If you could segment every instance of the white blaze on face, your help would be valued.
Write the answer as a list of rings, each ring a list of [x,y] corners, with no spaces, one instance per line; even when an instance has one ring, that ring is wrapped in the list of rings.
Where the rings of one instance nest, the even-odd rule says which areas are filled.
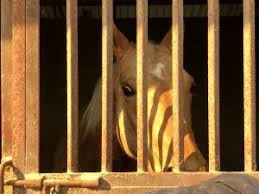
[[[165,65],[163,63],[159,62],[160,63],[157,63],[153,69],[152,68],[151,74],[155,76],[160,79],[164,79],[165,78],[164,73]]]

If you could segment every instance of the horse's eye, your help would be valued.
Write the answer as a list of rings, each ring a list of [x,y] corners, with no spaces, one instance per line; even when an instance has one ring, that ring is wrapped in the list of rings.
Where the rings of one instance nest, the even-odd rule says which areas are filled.
[[[126,85],[122,87],[122,89],[124,93],[124,95],[128,97],[136,95],[135,94],[135,92],[130,86]]]

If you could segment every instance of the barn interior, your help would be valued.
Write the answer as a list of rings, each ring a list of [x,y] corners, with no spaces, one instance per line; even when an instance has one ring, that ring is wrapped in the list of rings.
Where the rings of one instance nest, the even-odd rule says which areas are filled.
[[[41,172],[54,172],[53,161],[57,157],[55,150],[62,137],[66,137],[66,31],[65,0],[41,0],[40,41],[40,133],[40,166]],[[220,16],[220,133],[221,171],[242,171],[244,166],[243,137],[243,68],[243,56],[242,29],[243,25],[241,0],[221,0]],[[197,142],[204,156],[208,159],[208,144],[207,77],[207,8],[205,0],[184,0],[184,20],[185,24],[184,41],[184,68],[194,77],[196,85],[192,89],[193,96],[192,111],[192,127]],[[89,101],[93,92],[95,84],[101,75],[101,0],[78,0],[79,11],[78,26],[79,102],[79,116]],[[149,15],[148,26],[149,39],[158,43],[170,28],[171,24],[171,0],[149,0]],[[114,20],[120,30],[132,41],[136,41],[136,9],[134,0],[114,0]],[[257,1],[256,8],[256,34],[259,38],[258,24],[259,6]],[[255,45],[259,45],[259,41],[257,37]],[[258,50],[255,57],[258,58]],[[256,146],[259,150],[259,142]]]

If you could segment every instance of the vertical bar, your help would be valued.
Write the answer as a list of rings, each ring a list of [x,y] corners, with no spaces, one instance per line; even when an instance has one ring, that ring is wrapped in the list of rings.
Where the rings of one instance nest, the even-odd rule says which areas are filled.
[[[145,70],[147,64],[146,60],[147,56],[146,55],[148,40],[148,0],[138,0],[137,3],[137,168],[138,172],[142,172],[147,171],[147,162],[148,164],[147,155],[148,150],[147,147],[147,139],[148,141],[147,134],[147,78],[146,80],[147,75]]]
[[[173,165],[174,163],[173,170],[175,172],[181,171],[181,166],[183,162],[183,120],[182,122],[183,116],[183,102],[182,98],[183,94],[182,88],[183,89],[182,81],[183,79],[183,38],[184,34],[183,29],[183,0],[173,0],[172,9],[172,25],[173,23],[172,32],[172,82],[173,110],[172,108],[174,122],[173,123]]]
[[[243,63],[243,84],[244,106],[244,143],[245,171],[252,171],[256,170],[256,103],[255,90],[256,92],[255,85],[255,4],[254,0],[244,0],[243,3]]]
[[[220,170],[220,133],[219,100],[219,0],[208,0],[208,126],[209,134],[208,132],[209,138],[209,171],[215,171]]]
[[[112,145],[113,123],[113,66],[113,52],[112,54],[113,46],[113,41],[112,37],[113,31],[112,26],[113,28],[113,0],[108,1],[104,0],[102,2],[102,165],[101,169],[105,172],[108,171],[112,171]]]
[[[40,4],[39,0],[26,0],[26,172],[29,173],[35,172],[35,173],[39,172],[39,140],[40,142],[39,134],[40,126],[39,115],[40,109],[39,105],[40,85],[40,53],[39,36],[40,14],[39,16],[40,8]]]
[[[1,112],[2,144],[2,158],[9,157],[7,156],[12,156],[12,136],[11,111],[11,94],[12,76],[11,78],[12,72],[12,6],[12,2],[9,0],[1,0]]]
[[[78,169],[78,7],[77,0],[67,0],[66,3],[67,25],[67,172],[76,172]]]
[[[26,90],[25,89],[26,85],[25,84],[26,59],[25,52],[26,28],[25,30],[26,25],[25,14],[25,0],[12,0],[12,9],[13,7],[12,14],[13,14],[12,21],[13,21],[12,28],[12,90],[11,98],[12,102],[11,108],[12,106],[11,114],[12,112],[12,148],[13,160],[15,167],[17,167],[21,173],[25,173],[25,159],[26,149],[25,145],[26,135],[25,119],[26,119],[25,103],[26,99],[25,94]]]

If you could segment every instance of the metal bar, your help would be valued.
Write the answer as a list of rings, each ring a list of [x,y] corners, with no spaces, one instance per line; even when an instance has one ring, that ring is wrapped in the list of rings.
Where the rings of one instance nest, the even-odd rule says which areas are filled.
[[[208,132],[209,138],[209,171],[213,171],[220,170],[220,134],[219,99],[219,58],[219,4],[219,0],[208,0],[208,126],[209,134]]]
[[[255,84],[255,4],[254,0],[243,0],[243,14],[244,12],[243,21],[243,84],[244,106],[244,155],[245,171],[251,171],[256,170],[256,102],[255,91],[256,93]]]
[[[28,179],[22,180],[9,180],[5,181],[5,185],[9,185],[17,187],[21,187],[30,188],[39,189],[43,187],[43,183],[44,179],[42,177],[38,179],[38,177],[34,177],[36,178],[32,179],[26,180]]]
[[[78,169],[78,15],[77,0],[67,0],[66,8],[67,16],[67,172],[76,172]]]
[[[44,185],[49,187],[50,186],[55,186],[59,185],[57,186],[72,187],[98,187],[99,185],[99,179],[97,178],[98,179],[94,178],[96,179],[82,180],[46,180],[44,181]]]
[[[147,131],[147,93],[147,81],[146,77],[147,77],[146,71],[147,59],[148,35],[148,0],[138,0],[137,3],[137,171],[142,172],[147,171],[147,166],[148,162],[147,155],[148,151],[147,142],[148,138]]]
[[[26,115],[25,107],[26,95],[25,97],[26,90],[25,77],[26,65],[25,46],[26,34],[25,5],[25,0],[12,0],[12,11],[13,15],[12,20],[12,78],[12,92],[11,96],[12,104],[12,108],[11,112],[12,116],[12,146],[13,162],[15,167],[19,169],[20,173],[24,173],[25,169],[25,162],[26,148],[25,144],[26,136],[26,130],[25,123]]]
[[[39,145],[40,137],[39,139],[40,127],[40,123],[39,119],[40,115],[40,108],[39,104],[40,92],[40,48],[39,42],[40,36],[39,37],[40,14],[40,4],[39,0],[26,0],[26,172],[29,173],[35,172],[33,173],[39,172]]]
[[[9,0],[1,0],[1,118],[2,146],[2,158],[9,157],[7,156],[12,156],[12,139],[11,112],[11,100],[12,70],[12,2]]]
[[[84,178],[85,179],[61,179],[63,178],[55,179],[45,179],[45,177],[43,176],[34,176],[36,177],[31,179],[17,180],[9,180],[5,181],[6,186],[7,185],[11,185],[17,187],[23,187],[32,189],[39,189],[43,188],[59,186],[66,187],[98,187],[99,185],[99,177],[88,177],[88,179]]]
[[[112,37],[113,31],[112,26],[113,28],[113,0],[108,1],[104,0],[102,2],[102,168],[101,166],[102,171],[112,171],[112,145],[113,123],[113,52],[112,54],[113,46],[113,41]]]
[[[183,29],[183,0],[173,0],[172,9],[172,92],[173,100],[172,98],[173,104],[172,103],[173,121],[173,165],[174,163],[173,170],[174,172],[178,172],[181,170],[181,166],[183,162],[183,119],[183,102],[182,98],[183,94],[182,88],[183,90],[183,38],[184,34]]]

